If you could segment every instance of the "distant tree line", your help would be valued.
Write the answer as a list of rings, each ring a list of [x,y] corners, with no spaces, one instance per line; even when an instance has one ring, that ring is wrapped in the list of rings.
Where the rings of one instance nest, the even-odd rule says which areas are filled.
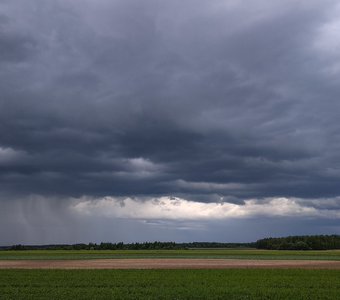
[[[276,238],[267,238],[261,239],[253,243],[228,243],[206,242],[179,243],[171,242],[161,242],[127,243],[120,242],[116,243],[105,242],[99,243],[91,243],[87,244],[83,243],[75,244],[34,245],[17,245],[0,247],[0,250],[149,250],[194,249],[205,248],[209,249],[230,248],[251,248],[277,250],[317,250],[340,249],[340,235],[313,235],[309,236],[292,236]]]
[[[276,238],[269,238],[261,239],[256,242],[256,248],[260,249],[283,250],[321,250],[340,249],[340,235],[313,235],[309,236],[292,236]]]
[[[83,243],[75,244],[64,244],[42,245],[17,245],[2,247],[0,247],[0,250],[158,250],[165,249],[163,250],[180,249],[203,248],[246,248],[255,247],[255,243],[228,243],[206,242],[181,243],[169,242],[162,242],[154,241],[156,242],[132,243],[125,243],[121,242],[117,243],[104,242],[100,243],[91,243],[87,244]]]
[[[222,248],[255,248],[255,243],[227,243],[209,242],[194,242],[190,243],[181,243],[176,245],[180,245],[183,248],[187,249],[204,248],[211,248],[209,249],[217,248],[215,249]]]

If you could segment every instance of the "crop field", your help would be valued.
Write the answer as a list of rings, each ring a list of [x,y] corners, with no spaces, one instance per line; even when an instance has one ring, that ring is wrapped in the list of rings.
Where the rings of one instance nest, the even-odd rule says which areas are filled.
[[[310,251],[296,251],[290,250],[286,251],[280,250],[267,250],[245,249],[194,249],[190,250],[78,250],[29,250],[23,251],[0,251],[0,260],[78,260],[101,259],[115,259],[158,258],[177,258],[222,259],[245,259],[268,260],[325,260],[340,261],[340,250]]]
[[[301,270],[297,269],[285,270],[260,270],[254,269],[250,270],[226,269],[224,270],[0,270],[0,299],[117,299],[340,299],[340,270]]]
[[[340,251],[281,251],[246,249],[195,249],[193,250],[82,250],[64,250],[0,251],[0,299],[142,299],[336,299],[340,299]]]

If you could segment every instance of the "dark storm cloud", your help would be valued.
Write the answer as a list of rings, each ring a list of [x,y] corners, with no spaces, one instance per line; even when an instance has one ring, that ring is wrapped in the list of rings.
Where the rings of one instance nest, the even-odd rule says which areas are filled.
[[[223,197],[223,201],[242,203],[242,199],[285,196],[305,198],[334,197],[340,195],[339,136],[339,71],[328,71],[332,65],[339,64],[339,57],[322,50],[328,47],[323,35],[324,25],[336,21],[336,1],[257,1],[245,4],[240,1],[173,1],[169,2],[149,1],[38,1],[1,1],[0,36],[0,181],[2,193],[9,195],[82,196],[178,195],[187,199],[215,202]]]
[[[34,40],[24,36],[16,35],[12,35],[1,31],[0,38],[0,50],[1,48],[0,57],[0,62],[9,62],[7,63],[13,62],[22,61],[28,58],[34,53]]]

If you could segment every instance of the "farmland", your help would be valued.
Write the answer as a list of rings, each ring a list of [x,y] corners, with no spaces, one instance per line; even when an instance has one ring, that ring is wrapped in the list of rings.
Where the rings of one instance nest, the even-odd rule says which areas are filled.
[[[297,269],[285,270],[260,270],[256,269],[248,270],[230,269],[232,270],[0,270],[0,299],[72,299],[76,298],[87,299],[106,299],[110,298],[119,299],[339,299],[340,291],[340,270],[301,270]]]
[[[237,259],[292,260],[323,260],[340,261],[340,250],[310,251],[299,251],[267,250],[245,249],[195,249],[193,250],[78,250],[41,250],[19,251],[0,251],[0,260],[77,260],[100,259],[119,259],[152,258],[175,258],[224,259]]]
[[[0,299],[94,299],[214,299],[339,299],[340,291],[340,250],[318,251],[285,251],[242,249],[192,249],[187,250],[83,250],[79,251],[57,250],[0,251]],[[17,265],[20,269],[11,269],[10,264]]]

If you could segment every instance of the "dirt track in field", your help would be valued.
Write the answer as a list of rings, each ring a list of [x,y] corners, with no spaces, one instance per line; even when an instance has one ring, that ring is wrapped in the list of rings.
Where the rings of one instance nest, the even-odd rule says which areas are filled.
[[[200,269],[249,268],[280,268],[284,269],[291,268],[316,269],[340,269],[340,261],[293,260],[251,260],[219,259],[97,259],[93,260],[8,260],[0,261],[0,269]]]

